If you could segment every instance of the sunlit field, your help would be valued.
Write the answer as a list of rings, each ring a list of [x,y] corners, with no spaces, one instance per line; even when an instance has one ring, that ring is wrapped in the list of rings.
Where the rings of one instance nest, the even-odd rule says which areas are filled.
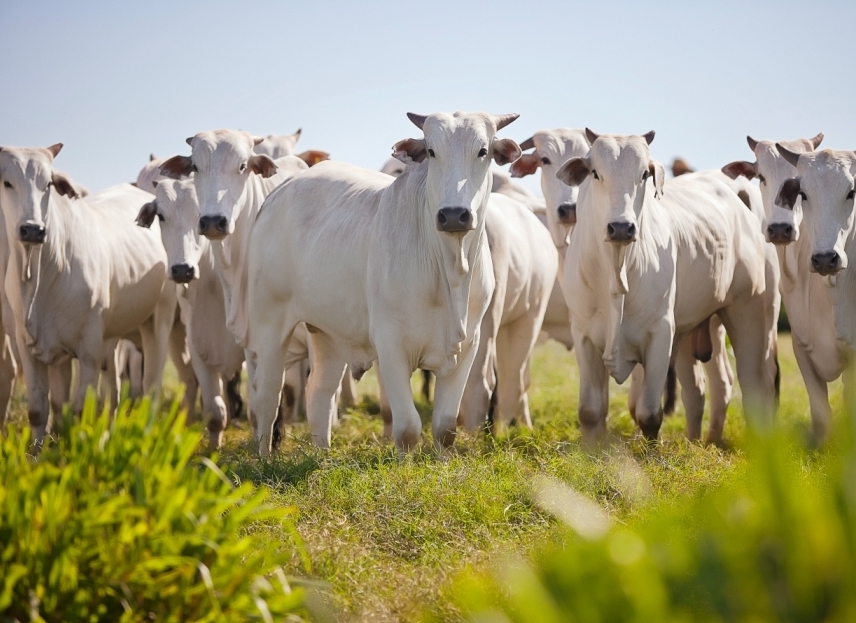
[[[400,461],[391,442],[382,438],[382,425],[378,414],[376,377],[371,371],[357,386],[362,400],[359,408],[343,413],[333,435],[333,449],[325,453],[310,445],[306,424],[294,425],[276,457],[262,461],[256,457],[256,447],[245,419],[230,425],[218,463],[233,479],[271,487],[275,504],[297,508],[295,534],[261,524],[252,528],[263,533],[271,552],[293,551],[288,576],[309,586],[316,611],[327,610],[332,620],[393,621],[430,617],[441,620],[458,620],[462,616],[452,596],[456,579],[465,568],[488,569],[514,555],[523,555],[559,536],[563,526],[532,502],[533,480],[540,475],[552,475],[598,502],[618,525],[643,523],[652,504],[704,492],[744,475],[747,461],[742,450],[745,430],[737,387],[728,415],[724,449],[685,441],[683,409],[665,420],[659,444],[647,446],[636,433],[626,405],[627,387],[612,387],[608,429],[616,438],[612,450],[593,455],[580,450],[577,417],[578,378],[574,354],[550,341],[535,349],[530,394],[534,431],[515,429],[500,437],[461,435],[447,460],[438,460],[430,443],[430,405],[423,401],[414,375],[414,395],[425,425],[423,448],[413,456]],[[780,424],[806,439],[809,425],[807,396],[793,356],[789,335],[781,335],[779,355],[782,374]],[[623,485],[620,456],[635,458],[648,480],[645,489],[631,496]],[[18,390],[13,405],[12,425],[21,426],[27,421],[24,395]],[[804,465],[806,470],[823,480],[825,464],[823,451]],[[831,387],[831,399],[838,418],[843,413],[840,381]],[[165,392],[167,402],[180,390],[170,368]]]

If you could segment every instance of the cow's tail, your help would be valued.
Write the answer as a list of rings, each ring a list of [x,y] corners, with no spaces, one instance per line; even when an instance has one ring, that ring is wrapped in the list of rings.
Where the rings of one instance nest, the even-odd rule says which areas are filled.
[[[668,369],[665,392],[664,414],[670,415],[675,412],[676,403],[677,383],[675,371],[673,365],[670,365]]]

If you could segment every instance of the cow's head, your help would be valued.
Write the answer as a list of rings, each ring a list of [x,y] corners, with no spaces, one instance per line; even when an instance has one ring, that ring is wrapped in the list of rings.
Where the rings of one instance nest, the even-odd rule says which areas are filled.
[[[178,179],[193,174],[200,210],[200,216],[198,224],[199,233],[213,240],[221,240],[233,232],[239,213],[238,206],[244,201],[250,175],[269,177],[276,173],[278,167],[269,156],[254,153],[252,149],[264,139],[242,131],[217,130],[212,132],[202,132],[186,140],[192,149],[192,156],[175,156],[162,164],[159,171],[168,177]]]
[[[598,135],[586,128],[587,137],[591,143],[589,156],[572,158],[562,165],[556,173],[558,179],[569,185],[578,186],[590,178],[590,190],[598,215],[591,215],[604,225],[604,233],[606,241],[623,246],[636,240],[639,226],[639,216],[645,199],[647,182],[651,178],[656,196],[662,196],[665,170],[662,165],[651,158],[649,147],[654,138],[654,131],[641,136]]]
[[[723,173],[735,180],[740,174],[749,179],[758,178],[765,212],[764,230],[767,241],[779,245],[785,245],[798,239],[800,222],[802,217],[799,201],[793,210],[786,210],[776,205],[775,199],[779,189],[785,180],[794,176],[794,168],[780,153],[774,141],[764,140],[758,141],[747,135],[747,141],[756,158],[755,162],[737,161],[730,163],[722,168]],[[796,153],[809,152],[817,148],[823,139],[823,133],[809,139],[799,139],[792,141],[782,141],[778,143],[790,151]]]
[[[63,147],[62,143],[46,148],[0,148],[0,200],[10,241],[16,240],[26,245],[37,245],[45,242],[49,220],[49,207],[53,193],[77,199],[78,193],[70,179],[64,175],[53,170],[53,160]]]
[[[533,174],[541,167],[541,185],[547,206],[547,220],[549,229],[555,245],[559,248],[566,246],[570,229],[576,222],[576,213],[578,188],[562,183],[556,176],[556,172],[568,159],[587,156],[589,149],[589,143],[583,130],[560,128],[561,129],[539,131],[521,144],[521,150],[535,149],[531,152],[523,155],[511,165],[510,173],[514,177],[522,177]]]
[[[393,157],[391,157],[385,162],[380,171],[383,173],[390,175],[397,178],[404,173],[406,166],[403,162]]]
[[[254,147],[254,153],[259,154],[266,155],[275,160],[282,157],[296,155],[295,147],[302,133],[302,129],[298,129],[294,134],[278,135],[270,134],[263,138],[263,140]]]
[[[779,188],[775,201],[777,206],[790,212],[801,198],[806,229],[811,245],[810,270],[824,275],[833,275],[849,266],[845,245],[846,241],[854,236],[854,205],[856,165],[856,156],[855,152],[826,150],[818,152],[802,152],[792,151],[783,144],[776,144],[777,148],[783,159],[796,169],[797,176],[784,181]]]
[[[167,179],[156,183],[154,200],[143,205],[137,217],[137,224],[143,227],[150,227],[156,218],[160,221],[159,225],[162,241],[168,257],[169,268],[168,277],[177,283],[187,283],[199,277],[199,263],[207,242],[198,234],[199,207],[193,182],[188,179],[180,180]]]
[[[160,166],[167,160],[164,158],[158,158],[153,154],[151,154],[149,160],[140,171],[137,177],[135,185],[142,190],[153,194],[157,183],[161,180],[168,178],[160,172]]]
[[[520,148],[512,139],[499,139],[495,133],[515,120],[516,114],[495,116],[482,113],[456,113],[452,115],[441,113],[425,116],[408,113],[410,120],[424,132],[424,139],[405,139],[393,146],[394,156],[403,162],[427,162],[426,194],[436,229],[445,234],[460,237],[480,226],[484,217],[484,211],[491,188],[490,161],[492,157],[499,165],[515,161],[521,154]]]

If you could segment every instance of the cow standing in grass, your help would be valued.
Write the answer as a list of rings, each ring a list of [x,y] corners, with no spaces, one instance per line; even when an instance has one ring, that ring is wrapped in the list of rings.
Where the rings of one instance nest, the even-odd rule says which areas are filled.
[[[518,115],[454,114],[408,115],[424,133],[424,138],[401,140],[393,150],[411,163],[399,178],[338,163],[322,163],[286,183],[269,196],[254,227],[250,247],[247,347],[257,358],[257,372],[251,391],[258,418],[257,435],[262,456],[270,453],[272,428],[291,334],[300,322],[307,323],[313,348],[312,372],[307,390],[308,419],[315,444],[329,446],[337,388],[347,364],[358,370],[367,370],[376,359],[392,409],[392,434],[400,452],[414,450],[421,436],[421,422],[411,395],[410,376],[419,367],[437,373],[433,417],[434,441],[440,449],[453,443],[462,394],[478,347],[479,328],[494,288],[492,264],[485,238],[485,213],[490,187],[490,159],[503,163],[516,159],[521,152],[515,142],[495,135]]]

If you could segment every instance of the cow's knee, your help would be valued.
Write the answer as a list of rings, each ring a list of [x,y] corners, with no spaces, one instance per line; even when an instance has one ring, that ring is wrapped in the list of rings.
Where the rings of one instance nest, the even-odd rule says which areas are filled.
[[[409,453],[415,450],[419,443],[421,436],[421,427],[415,422],[410,422],[399,428],[395,426],[395,422],[393,422],[393,435],[395,444],[400,453]]]
[[[585,447],[594,447],[606,436],[606,429],[605,416],[599,412],[591,409],[584,408],[580,408],[579,413],[579,419],[582,436],[582,442]]]

